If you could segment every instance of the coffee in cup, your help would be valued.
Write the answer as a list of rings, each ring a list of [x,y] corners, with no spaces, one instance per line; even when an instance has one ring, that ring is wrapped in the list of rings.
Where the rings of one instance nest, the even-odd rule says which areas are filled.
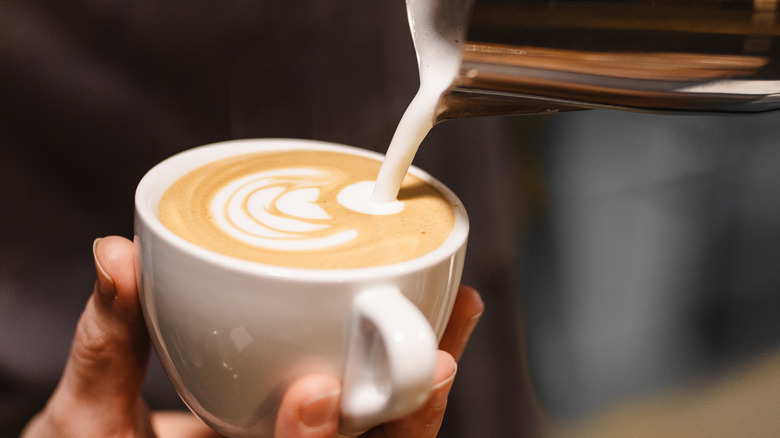
[[[316,141],[281,139],[253,139],[214,143],[177,154],[152,168],[139,183],[135,199],[135,257],[141,307],[155,350],[173,385],[188,407],[215,430],[229,437],[271,438],[280,401],[291,383],[311,373],[329,373],[342,381],[340,433],[354,435],[378,424],[400,418],[419,408],[430,394],[438,340],[444,332],[460,282],[469,228],[466,213],[458,198],[442,184],[419,169],[412,167],[396,202],[370,203],[372,181],[383,156],[363,149]]]
[[[159,202],[159,219],[165,226],[192,243],[219,253],[260,263],[299,268],[328,269],[350,269],[398,263],[421,256],[440,246],[452,231],[455,219],[452,205],[436,187],[415,175],[408,174],[395,201],[378,203],[369,199],[381,162],[371,158],[327,150],[283,150],[233,156],[204,165],[184,175],[166,190]]]

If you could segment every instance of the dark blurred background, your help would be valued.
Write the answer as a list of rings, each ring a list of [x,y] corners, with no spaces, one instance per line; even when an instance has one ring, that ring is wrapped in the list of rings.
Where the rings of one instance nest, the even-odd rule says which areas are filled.
[[[464,281],[482,292],[487,310],[462,360],[441,437],[533,437],[552,424],[579,424],[630,401],[701,382],[775,351],[780,339],[780,114],[740,117],[667,116],[591,111],[547,116],[499,117],[444,122],[433,129],[414,162],[447,184],[461,197],[470,213],[472,231]],[[327,1],[273,2],[254,0],[91,1],[0,0],[0,437],[16,436],[25,422],[42,407],[60,376],[75,325],[94,283],[91,241],[108,233],[132,237],[132,197],[136,183],[151,166],[175,152],[214,141],[250,137],[294,137],[339,142],[384,152],[402,113],[418,88],[417,69],[403,2]],[[153,408],[184,408],[153,357],[145,397]]]
[[[636,427],[624,436],[780,436],[774,408],[780,400],[780,369],[776,350],[780,342],[780,114],[745,116],[674,116],[591,111],[556,115],[548,118],[538,144],[545,190],[525,231],[526,243],[518,271],[524,303],[531,374],[541,403],[555,418],[586,421],[604,410],[624,413],[647,397],[665,401],[642,413],[645,420],[630,417]],[[642,433],[641,426],[656,414],[659,421],[689,423],[657,434]],[[621,436],[608,433],[605,425],[600,436]],[[711,430],[704,422],[720,424]]]

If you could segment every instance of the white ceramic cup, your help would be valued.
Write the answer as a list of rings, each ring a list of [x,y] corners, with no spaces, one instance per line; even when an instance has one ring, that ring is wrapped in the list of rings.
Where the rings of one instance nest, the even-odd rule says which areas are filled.
[[[280,400],[290,383],[309,373],[326,372],[342,380],[341,433],[354,434],[413,412],[425,402],[431,390],[438,341],[449,319],[462,272],[469,226],[466,213],[456,195],[417,167],[409,171],[440,189],[455,207],[456,220],[453,232],[440,247],[418,258],[395,264],[367,268],[326,270],[290,268],[260,264],[222,255],[192,244],[167,229],[157,218],[158,201],[167,187],[190,170],[216,160],[238,154],[281,149],[323,149],[382,159],[382,155],[358,148],[304,140],[262,139],[229,141],[191,149],[163,161],[148,172],[138,185],[135,200],[135,232],[136,266],[142,308],[156,352],[178,393],[192,411],[218,432],[233,437],[271,437]]]

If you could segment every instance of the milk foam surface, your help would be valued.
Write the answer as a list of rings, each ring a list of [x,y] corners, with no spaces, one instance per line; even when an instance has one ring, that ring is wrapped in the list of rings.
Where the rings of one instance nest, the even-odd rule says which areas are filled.
[[[318,186],[334,178],[323,171],[303,168],[288,169],[260,172],[241,178],[226,185],[216,193],[211,204],[211,212],[219,229],[240,241],[256,246],[275,250],[302,251],[331,247],[350,241],[359,235],[356,230],[349,229],[320,236],[322,231],[333,227],[327,222],[332,219],[317,203],[320,191]]]
[[[371,196],[374,190],[375,185],[375,181],[363,181],[346,187],[339,193],[338,198],[340,204],[354,211],[367,214],[382,215],[386,215],[400,213],[404,208],[404,202],[393,200],[385,202],[378,202],[373,200]]]
[[[340,153],[320,151],[287,151],[244,155],[208,164],[185,175],[167,190],[160,201],[159,216],[164,225],[191,242],[224,254],[275,265],[317,268],[345,268],[380,265],[410,259],[426,253],[441,245],[454,227],[454,215],[452,207],[439,191],[413,175],[406,177],[397,201],[378,203],[369,199],[380,162],[368,158]]]

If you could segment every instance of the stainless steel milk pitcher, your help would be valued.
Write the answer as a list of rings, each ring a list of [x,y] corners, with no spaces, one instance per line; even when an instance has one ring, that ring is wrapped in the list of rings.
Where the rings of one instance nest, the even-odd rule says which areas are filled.
[[[780,29],[778,0],[474,0],[462,53],[459,74],[440,100],[436,120],[484,115],[538,113],[595,108],[605,108],[644,111],[752,113],[780,109]]]

